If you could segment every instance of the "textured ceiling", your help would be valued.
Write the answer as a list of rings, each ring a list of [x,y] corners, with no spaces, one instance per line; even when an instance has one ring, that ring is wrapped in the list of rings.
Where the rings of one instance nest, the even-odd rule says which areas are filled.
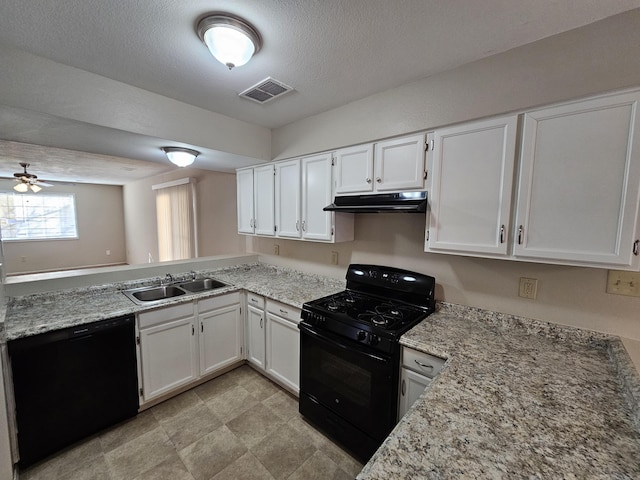
[[[640,0],[547,0],[525,1],[503,0],[197,0],[155,0],[151,3],[131,0],[66,0],[60,3],[49,0],[3,0],[0,6],[0,50],[5,45],[214,112],[272,129],[396,86],[425,77],[640,6]],[[76,124],[63,135],[65,119],[37,118],[38,113],[0,105],[0,138],[10,140],[120,156],[115,142],[120,133],[94,131],[82,138],[76,133],[92,127]],[[248,64],[230,71],[213,59],[193,30],[199,17],[213,11],[226,11],[243,17],[257,28],[265,42],[263,48]],[[238,93],[269,76],[294,87],[294,92],[263,106],[238,97]],[[129,138],[134,153],[138,144],[140,154],[129,157],[160,162],[143,152],[150,139]],[[229,169],[213,162],[203,168]],[[57,120],[63,125],[56,131]],[[40,128],[30,128],[31,121]]]

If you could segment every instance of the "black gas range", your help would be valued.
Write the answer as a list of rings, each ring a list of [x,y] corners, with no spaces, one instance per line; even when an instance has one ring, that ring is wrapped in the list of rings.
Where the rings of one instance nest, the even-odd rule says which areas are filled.
[[[350,450],[363,461],[367,461],[397,422],[398,385],[400,354],[399,338],[404,333],[424,319],[435,310],[435,278],[426,275],[390,267],[371,265],[351,264],[347,270],[345,291],[305,303],[302,308],[300,367],[300,412],[308,420]]]

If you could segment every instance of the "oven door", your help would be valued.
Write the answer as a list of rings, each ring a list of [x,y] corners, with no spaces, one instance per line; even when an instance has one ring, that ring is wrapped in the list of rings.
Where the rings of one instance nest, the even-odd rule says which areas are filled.
[[[301,332],[300,365],[300,391],[376,440],[383,441],[395,424],[397,393],[397,373],[398,367],[391,356],[382,355],[360,344],[327,332],[319,332],[306,322],[300,322],[299,327]]]

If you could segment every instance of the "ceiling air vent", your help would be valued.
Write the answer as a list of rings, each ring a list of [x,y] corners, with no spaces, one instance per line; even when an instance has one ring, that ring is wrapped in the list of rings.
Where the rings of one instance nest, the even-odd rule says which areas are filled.
[[[242,92],[238,95],[240,96],[262,104],[272,100],[273,99],[281,96],[293,90],[293,88],[270,77],[269,77],[264,80]]]

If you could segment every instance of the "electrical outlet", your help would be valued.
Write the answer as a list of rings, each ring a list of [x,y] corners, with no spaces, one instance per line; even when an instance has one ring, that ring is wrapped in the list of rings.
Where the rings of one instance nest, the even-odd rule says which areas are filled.
[[[334,251],[332,251],[331,254],[331,264],[334,265],[338,265],[338,252]]]
[[[280,251],[279,248],[279,244],[275,244],[274,247],[274,255],[279,255]]]
[[[519,285],[519,296],[525,298],[536,299],[537,293],[537,285],[538,281],[537,279],[521,277]]]
[[[612,294],[640,297],[640,272],[619,271],[615,270],[609,270],[607,284],[606,292]]]

